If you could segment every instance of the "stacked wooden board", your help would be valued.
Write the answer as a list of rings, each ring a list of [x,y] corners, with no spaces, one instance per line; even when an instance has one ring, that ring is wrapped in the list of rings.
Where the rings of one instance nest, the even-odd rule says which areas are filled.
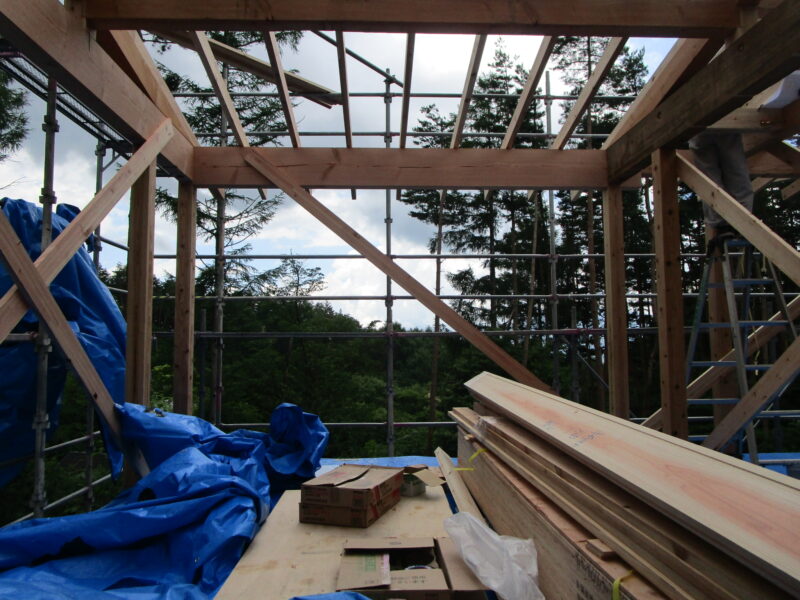
[[[450,414],[460,425],[459,459],[470,464],[462,472],[467,485],[493,525],[502,533],[548,540],[540,548],[540,581],[548,597],[604,597],[622,576],[621,586],[627,597],[712,598],[767,598],[800,597],[800,484],[789,478],[485,372],[465,384],[478,403],[476,410],[456,409]],[[596,589],[588,589],[578,575],[590,564]]]

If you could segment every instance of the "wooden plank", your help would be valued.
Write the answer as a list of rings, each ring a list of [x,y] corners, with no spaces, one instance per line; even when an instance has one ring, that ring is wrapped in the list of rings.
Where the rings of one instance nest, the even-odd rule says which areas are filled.
[[[800,179],[799,179],[788,185],[781,190],[782,198],[784,201],[792,198],[800,192]]]
[[[800,151],[793,146],[781,141],[774,144],[766,148],[767,152],[774,155],[780,160],[788,164],[799,173],[800,171]]]
[[[186,119],[153,60],[137,32],[131,31],[111,31],[109,34],[125,57],[138,82],[147,95],[164,115],[171,119],[176,129],[194,146],[198,147],[199,143]]]
[[[424,495],[402,498],[400,502],[366,529],[298,523],[300,491],[293,490],[286,491],[215,598],[223,600],[258,598],[262,600],[285,600],[291,597],[333,592],[345,539],[349,537],[377,538],[382,537],[433,537],[446,536],[442,522],[452,514],[442,488],[428,488]]]
[[[173,374],[173,411],[182,414],[193,414],[194,337],[195,323],[196,223],[196,189],[190,183],[181,182],[178,189],[176,254],[174,341],[173,356],[174,369]]]
[[[577,404],[488,373],[483,373],[466,383],[466,387],[476,399],[540,437],[715,546],[721,551],[758,571],[791,594],[800,592],[800,551],[795,542],[800,532],[800,482],[722,454]],[[728,499],[720,505],[719,497]]]
[[[152,346],[153,259],[154,247],[156,165],[152,163],[132,185],[130,197],[130,216],[129,220],[127,276],[128,292],[126,298],[127,309],[126,360],[126,401],[148,406],[150,405],[151,354]]]
[[[469,106],[478,74],[481,60],[487,37],[486,35],[477,35],[475,38],[459,107],[454,124],[454,131],[449,148],[454,149],[460,147]]]
[[[685,384],[685,357],[683,328],[684,324],[680,251],[680,226],[677,187],[676,157],[674,151],[658,150],[653,155],[654,197],[654,228],[657,282],[657,312],[661,403],[664,432],[685,439],[688,435],[688,408]]]
[[[353,187],[369,189],[393,188],[416,189],[426,188],[469,189],[503,188],[508,189],[604,189],[607,184],[605,154],[602,150],[574,150],[569,152],[540,149],[461,149],[309,148],[258,148],[252,150],[285,171],[303,187],[347,189]],[[195,185],[199,187],[274,187],[274,183],[250,166],[244,158],[249,151],[233,148],[219,148],[201,147],[195,151]]]
[[[782,120],[782,111],[778,109],[759,109],[746,107],[742,107],[733,111],[721,119],[712,124],[708,129],[733,131],[742,132],[760,132],[777,131],[781,129],[783,125]]]
[[[213,89],[220,103],[223,112],[229,124],[238,143],[243,147],[250,147],[248,138],[229,92],[227,85],[220,72],[215,58],[211,50],[208,39],[204,32],[195,31],[191,33],[197,51]]]
[[[626,278],[624,248],[623,209],[622,191],[618,186],[607,188],[603,196],[603,238],[605,261],[605,302],[606,344],[610,406],[610,413],[623,418],[628,418],[630,411],[629,405],[628,364],[628,313],[626,295]]]
[[[609,176],[612,181],[619,181],[633,174],[647,163],[652,152],[661,147],[671,147],[689,138],[740,106],[755,94],[787,75],[800,66],[800,36],[795,35],[800,26],[800,1],[786,0],[748,30],[659,106],[659,110],[652,112],[608,148]]]
[[[511,148],[529,110],[538,86],[539,81],[546,67],[556,41],[554,36],[544,36],[541,41],[540,46],[517,103],[506,133],[501,144],[501,148]]]
[[[140,451],[135,448],[128,448],[122,439],[120,424],[114,409],[114,401],[81,344],[49,290],[48,283],[41,275],[29,257],[25,248],[5,215],[0,210],[0,256],[6,264],[8,272],[18,289],[22,290],[26,301],[47,327],[72,368],[87,391],[109,434],[118,448],[123,449],[139,475],[143,476],[150,471]]]
[[[548,386],[435,295],[316,199],[288,174],[264,158],[263,154],[251,149],[245,158],[253,167],[275,183],[301,206],[378,268],[471,343],[497,365],[516,379],[527,382],[537,388],[550,390]]]
[[[757,248],[794,282],[800,285],[800,253],[757,218],[689,161],[682,157],[677,158],[677,170],[681,180],[700,196],[703,201],[710,205],[730,224],[736,229],[752,244]]]
[[[703,442],[703,446],[710,448],[719,449],[725,447],[737,433],[751,421],[754,417],[771,399],[780,389],[794,378],[800,368],[800,338],[797,338],[772,366],[731,410],[729,414],[714,429]]]
[[[277,76],[275,84],[277,88],[287,127],[293,147],[297,148],[301,146],[292,104],[284,70],[282,64],[280,53],[275,33],[270,31],[264,31],[265,43],[269,59],[275,70]],[[346,105],[346,90],[342,89],[343,101]]]
[[[464,480],[483,511],[489,517],[492,526],[499,534],[535,540],[539,573],[539,587],[546,598],[579,598],[587,600],[606,600],[611,597],[614,580],[622,578],[619,597],[639,600],[665,598],[656,589],[619,558],[600,559],[588,551],[588,542],[592,535],[540,491],[505,465],[469,435],[459,430],[459,462],[465,461],[477,451],[483,451],[474,462],[474,471],[464,472]]]
[[[605,140],[602,148],[607,148],[657,107],[680,80],[684,78],[696,68],[699,63],[705,64],[721,45],[721,41],[707,40],[679,39],[675,43],[609,136]]]
[[[712,366],[691,382],[687,389],[687,397],[696,398],[702,397],[713,385],[723,378],[734,373],[735,367],[719,366]],[[772,326],[760,326],[748,336],[745,345],[748,357],[753,355],[767,343],[783,332],[783,328]],[[800,318],[800,297],[796,297],[786,305],[791,319],[795,320]],[[657,429],[661,428],[661,411],[660,409],[644,421],[642,425]],[[735,361],[735,353],[732,349],[718,360],[723,361]],[[773,322],[785,320],[781,312],[776,312],[769,320]]]
[[[557,1],[518,0],[500,3],[487,3],[480,0],[407,0],[401,3],[381,3],[379,11],[373,4],[357,0],[339,0],[333,4],[327,0],[264,0],[231,3],[227,0],[206,0],[200,4],[173,0],[87,0],[86,16],[92,26],[98,29],[146,29],[150,28],[221,30],[259,30],[265,27],[274,31],[286,29],[446,33],[534,34],[581,35],[632,35],[650,37],[710,37],[730,32],[739,26],[738,8],[728,0],[673,0],[667,4],[654,0],[605,0],[600,11],[594,0],[572,0],[567,4]]]
[[[452,416],[511,469],[537,488],[595,536],[603,540],[625,561],[663,593],[672,598],[737,598],[755,595],[773,596],[779,592],[762,577],[748,572],[736,561],[720,552],[711,544],[701,540],[690,531],[682,529],[668,518],[562,452],[517,426],[497,417],[479,417],[468,409],[454,409]]]
[[[164,120],[148,139],[114,175],[111,179],[48,247],[35,262],[38,273],[47,284],[51,282],[117,203],[165,146],[174,134],[174,128],[169,120]],[[0,300],[0,340],[4,340],[27,311],[27,305],[16,287],[12,286]]]
[[[80,17],[67,9],[56,0],[0,0],[0,34],[43,70],[58,80],[60,86],[74,95],[113,127],[133,142],[145,140],[160,126],[165,117],[145,94],[124,72],[93,38]],[[176,175],[192,176],[192,143],[179,133],[170,138],[163,150],[164,167],[177,169]]]
[[[434,452],[445,480],[452,495],[459,512],[465,512],[470,514],[482,523],[487,524],[480,510],[473,499],[471,494],[455,467],[451,458],[442,448],[438,447]]]
[[[270,83],[276,83],[277,79],[275,69],[272,65],[240,50],[213,39],[209,38],[209,44],[215,58],[219,61],[243,71],[257,76]],[[284,73],[289,89],[297,95],[304,96],[311,101],[327,108],[341,102],[340,98],[333,90],[310,81],[290,71]],[[195,45],[189,32],[183,31],[173,31],[169,32],[157,31],[157,35],[194,51]]]
[[[551,144],[551,148],[563,149],[576,127],[594,95],[626,44],[627,38],[616,37],[609,40],[602,56],[595,67],[572,107],[556,137]]]
[[[404,66],[404,79],[401,113],[401,120],[399,144],[400,148],[406,148],[410,102],[411,83],[412,79],[415,47],[415,34],[410,32],[407,36]],[[340,59],[340,65],[343,64],[343,59]]]

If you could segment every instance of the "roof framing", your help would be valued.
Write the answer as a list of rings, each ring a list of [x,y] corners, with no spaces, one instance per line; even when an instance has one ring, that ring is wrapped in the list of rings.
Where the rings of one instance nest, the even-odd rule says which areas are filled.
[[[195,29],[258,30],[309,29],[396,32],[633,36],[658,37],[710,37],[728,34],[740,25],[739,8],[733,0],[605,0],[601,3],[595,0],[512,0],[505,2],[487,2],[483,0],[406,0],[402,2],[366,2],[362,0],[254,0],[247,2],[232,2],[228,0],[205,0],[201,3],[177,0],[86,0],[86,16],[90,27],[101,29]]]

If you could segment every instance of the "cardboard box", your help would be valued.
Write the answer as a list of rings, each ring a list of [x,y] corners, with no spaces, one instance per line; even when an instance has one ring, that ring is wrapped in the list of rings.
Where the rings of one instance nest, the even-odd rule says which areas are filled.
[[[400,501],[400,491],[403,481],[403,469],[363,465],[345,464],[321,476],[304,483],[301,488],[300,521],[306,523],[327,524],[360,527],[367,527]]]
[[[336,591],[353,590],[375,600],[401,599],[410,600],[477,600],[485,598],[484,588],[463,561],[449,538],[348,538],[345,542],[337,583]]]
[[[420,495],[426,491],[427,487],[437,487],[444,484],[445,480],[431,471],[427,465],[412,465],[406,466],[403,470],[403,485],[401,489],[401,495],[409,497]]]

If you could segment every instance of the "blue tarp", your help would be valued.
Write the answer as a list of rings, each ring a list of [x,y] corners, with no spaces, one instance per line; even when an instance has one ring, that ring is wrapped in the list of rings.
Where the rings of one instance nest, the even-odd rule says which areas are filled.
[[[89,254],[81,248],[53,281],[50,290],[93,363],[115,402],[123,403],[125,374],[125,322],[108,289],[98,278]],[[30,454],[33,448],[34,433],[31,427],[35,410],[36,386],[36,351],[33,343],[19,343],[0,346],[0,363],[4,366],[0,380],[0,461]],[[4,212],[33,261],[41,254],[41,208],[29,202],[5,198],[0,201]],[[58,423],[60,397],[66,374],[66,362],[56,351],[50,354],[48,385],[48,410],[50,421],[49,434],[54,431]],[[58,205],[52,220],[53,238],[57,237],[79,210],[68,205]],[[21,332],[38,330],[38,318],[30,310],[14,331]],[[122,464],[122,455],[106,440],[113,473],[118,475]],[[0,296],[8,290],[13,282],[0,261]],[[0,471],[0,488],[19,472],[21,464]]]
[[[198,418],[157,411],[148,412],[132,404],[119,407],[124,437],[139,443],[153,471],[103,509],[80,515],[28,521],[0,530],[0,596],[6,597],[45,598],[206,598],[215,594],[266,517],[270,504],[269,498],[285,486],[309,478],[319,466],[329,435],[319,419],[291,404],[282,404],[271,416],[271,434],[240,430],[226,434]]]

